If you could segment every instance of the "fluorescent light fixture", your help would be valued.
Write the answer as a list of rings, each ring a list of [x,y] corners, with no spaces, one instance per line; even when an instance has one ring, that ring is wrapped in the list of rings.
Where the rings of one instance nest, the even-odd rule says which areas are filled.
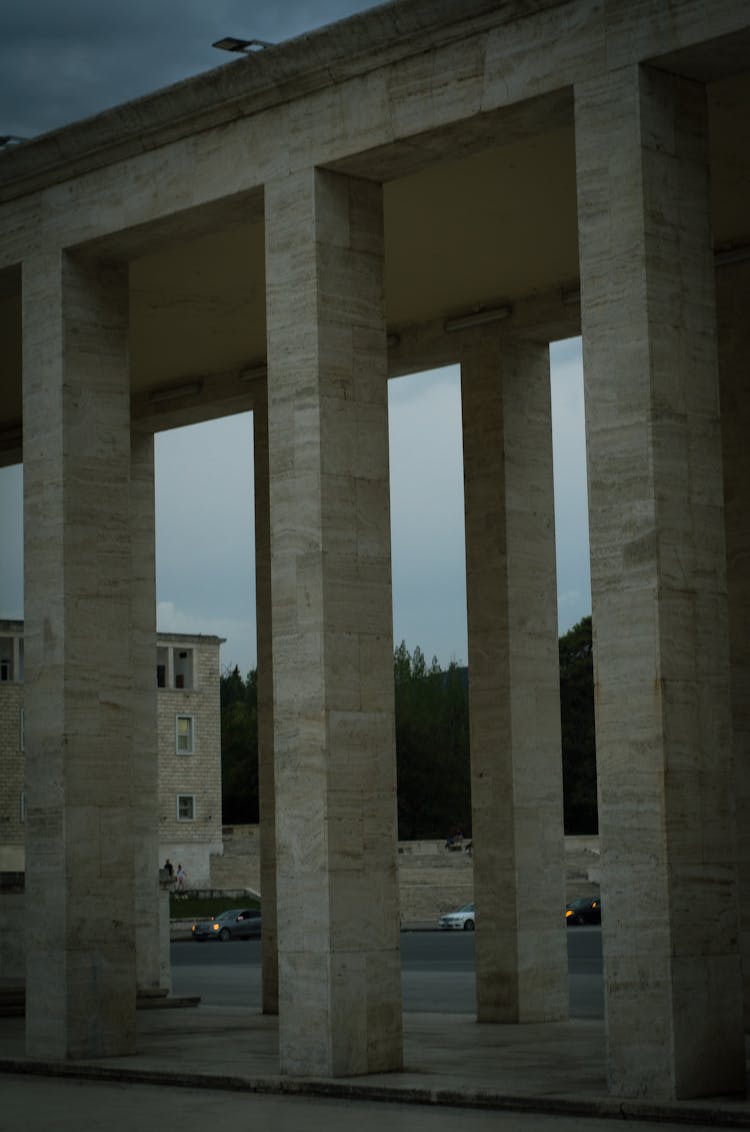
[[[161,389],[155,390],[149,393],[149,401],[153,403],[162,402],[199,394],[202,390],[203,384],[203,380],[198,380],[177,386],[165,387]]]
[[[508,305],[500,307],[478,310],[468,314],[448,319],[444,323],[444,330],[449,333],[505,319],[512,315],[512,307]]]
[[[242,370],[239,374],[239,380],[242,382],[249,382],[257,380],[264,380],[267,376],[267,365],[259,365],[254,367],[248,367]]]
[[[213,47],[235,53],[249,54],[267,48],[271,47],[275,44],[269,42],[257,39],[243,39],[231,36],[226,36],[212,44]]]
[[[718,267],[745,262],[750,260],[750,245],[742,245],[715,252],[714,258],[715,266]]]

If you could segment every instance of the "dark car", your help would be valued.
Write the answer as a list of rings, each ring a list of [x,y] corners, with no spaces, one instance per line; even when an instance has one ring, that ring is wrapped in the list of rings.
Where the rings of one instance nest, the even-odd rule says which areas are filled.
[[[575,899],[567,905],[565,914],[567,925],[601,924],[601,899],[597,897]]]
[[[192,938],[197,941],[202,941],[210,939],[217,939],[223,943],[232,939],[259,937],[261,933],[261,913],[259,908],[237,908],[225,911],[209,920],[193,923],[192,928]]]

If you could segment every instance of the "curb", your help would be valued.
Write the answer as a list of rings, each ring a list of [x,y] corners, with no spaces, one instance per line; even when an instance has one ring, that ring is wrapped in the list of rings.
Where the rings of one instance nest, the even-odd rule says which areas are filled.
[[[251,1078],[222,1075],[171,1073],[166,1071],[76,1064],[65,1062],[34,1062],[18,1059],[0,1059],[0,1073],[97,1081],[110,1081],[284,1096],[305,1096],[452,1108],[470,1108],[552,1116],[617,1119],[730,1128],[750,1128],[750,1111],[735,1111],[713,1107],[701,1108],[688,1102],[660,1103],[602,1097],[587,1099],[569,1097],[501,1094],[485,1090],[464,1093],[453,1089],[393,1086],[314,1078],[284,1078],[275,1076]]]

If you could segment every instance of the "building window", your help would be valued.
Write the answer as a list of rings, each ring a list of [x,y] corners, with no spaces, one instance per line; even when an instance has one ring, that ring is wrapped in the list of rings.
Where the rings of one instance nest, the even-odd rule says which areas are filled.
[[[194,795],[186,794],[177,794],[177,821],[193,821],[195,818],[195,799]]]
[[[26,823],[27,809],[26,791],[22,789],[19,795],[19,819],[22,824]]]
[[[13,667],[14,642],[12,638],[0,638],[0,682],[12,682],[14,678]]]
[[[176,689],[193,689],[193,651],[190,649],[184,649],[174,648],[173,655],[174,685]]]
[[[158,646],[157,651],[157,688],[171,688],[181,690],[193,690],[195,678],[194,649],[170,646]]]
[[[192,754],[194,750],[194,721],[192,716],[186,715],[176,715],[176,752],[179,754]]]
[[[21,752],[25,752],[25,711],[22,706],[19,711],[19,748]]]

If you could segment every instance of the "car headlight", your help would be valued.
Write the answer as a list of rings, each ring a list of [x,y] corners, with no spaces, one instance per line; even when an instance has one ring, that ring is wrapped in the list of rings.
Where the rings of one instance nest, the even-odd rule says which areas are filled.
[[[217,931],[219,931],[219,924],[215,922],[212,925],[212,930]]]

